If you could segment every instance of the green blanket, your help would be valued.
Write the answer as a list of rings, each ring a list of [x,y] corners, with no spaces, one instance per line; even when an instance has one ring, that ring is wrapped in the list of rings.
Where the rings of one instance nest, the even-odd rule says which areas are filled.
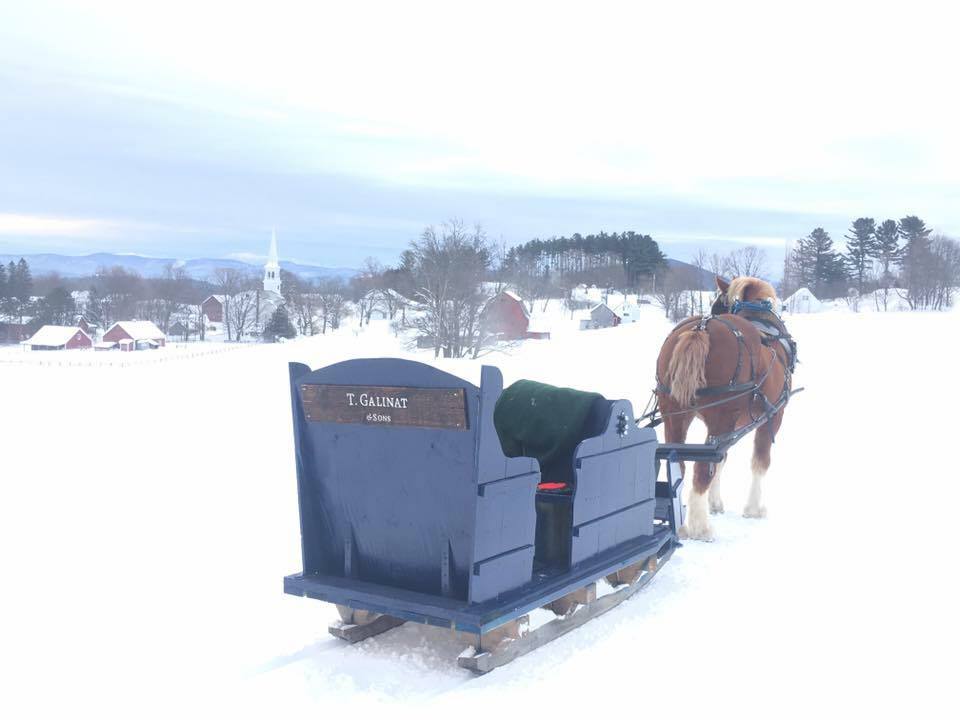
[[[557,480],[567,480],[572,473],[571,458],[576,445],[584,438],[596,435],[602,431],[609,413],[609,402],[600,394],[553,386],[528,380],[520,380],[505,389],[497,402],[494,413],[494,422],[504,453],[509,457],[522,456],[533,457],[538,460],[544,475],[563,475]]]

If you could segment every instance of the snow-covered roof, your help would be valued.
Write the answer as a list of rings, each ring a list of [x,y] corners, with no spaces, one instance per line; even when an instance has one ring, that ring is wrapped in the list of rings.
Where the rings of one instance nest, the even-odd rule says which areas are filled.
[[[98,342],[94,344],[94,348],[105,349],[109,349],[113,348],[117,346],[117,342],[110,342]]]
[[[518,302],[522,302],[522,301],[519,295],[511,291],[506,290],[501,293],[507,296]]]
[[[817,299],[816,297],[809,288],[804,287],[799,289],[789,297],[782,302],[786,303],[793,299],[797,297],[806,297],[810,298]]]
[[[605,303],[602,302],[591,308],[590,312],[591,314],[601,308],[605,308],[613,314],[617,315],[619,314],[614,311]]]
[[[164,334],[152,321],[120,321],[115,323],[107,332],[118,326],[131,338],[135,340],[166,339]]]
[[[89,338],[79,327],[73,326],[65,326],[47,325],[42,327],[29,339],[21,342],[22,344],[34,346],[59,347],[64,345],[72,339],[78,332]]]

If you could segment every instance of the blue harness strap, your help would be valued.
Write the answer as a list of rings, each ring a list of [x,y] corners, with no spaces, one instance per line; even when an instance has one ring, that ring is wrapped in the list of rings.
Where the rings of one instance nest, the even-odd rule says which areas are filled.
[[[773,313],[773,306],[770,300],[765,299],[758,301],[746,301],[736,300],[731,309],[731,314],[738,314],[743,311],[766,312]]]

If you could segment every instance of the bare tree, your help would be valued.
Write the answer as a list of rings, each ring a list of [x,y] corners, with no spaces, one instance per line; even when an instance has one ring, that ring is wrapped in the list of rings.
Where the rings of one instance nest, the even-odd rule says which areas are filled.
[[[189,302],[190,282],[184,268],[169,264],[164,269],[163,275],[146,283],[147,290],[150,296],[145,303],[146,309],[145,315],[159,326],[164,332],[168,330],[172,316],[183,311]]]
[[[693,291],[699,292],[699,278],[694,277],[694,270],[688,267],[678,266],[660,274],[656,290],[653,294],[656,301],[664,310],[666,317],[675,322],[689,316],[692,310]]]
[[[708,255],[705,250],[701,249],[694,254],[691,264],[696,268],[697,277],[696,280],[696,291],[695,296],[691,294],[691,312],[696,314],[703,315],[704,311],[702,287],[703,278],[705,274],[709,262]]]
[[[119,320],[132,319],[136,316],[137,304],[143,297],[143,280],[139,274],[131,272],[120,266],[98,269],[96,276],[96,282],[99,287],[102,300],[101,311],[102,315],[101,319],[105,328],[114,322]]]
[[[231,314],[229,311],[232,298],[240,292],[245,282],[245,275],[236,268],[222,267],[214,270],[211,282],[223,299],[224,307],[223,314],[224,322],[227,332],[227,340],[231,341],[233,337],[233,326]]]
[[[758,277],[765,274],[766,258],[766,252],[755,246],[746,246],[733,251],[726,256],[724,263],[725,273],[733,277],[741,277],[745,276]]]
[[[726,257],[716,252],[713,252],[706,257],[706,265],[712,274],[716,276],[724,276],[727,272],[727,261]]]
[[[257,290],[244,290],[230,297],[224,317],[228,318],[229,326],[232,327],[234,341],[240,342],[245,334],[252,333],[256,327],[256,314],[258,299]]]
[[[475,357],[479,352],[483,339],[480,326],[480,313],[486,299],[481,284],[491,264],[491,251],[481,228],[477,225],[472,233],[465,230],[463,223],[457,219],[444,224],[439,231],[432,226],[425,228],[420,240],[412,243],[407,260],[417,287],[416,296],[419,313],[413,324],[422,336],[432,339],[435,356],[462,357],[471,351]]]
[[[346,313],[348,298],[348,289],[342,281],[336,278],[329,278],[318,283],[316,292],[317,304],[321,327],[321,333],[325,334],[328,328],[337,329]]]

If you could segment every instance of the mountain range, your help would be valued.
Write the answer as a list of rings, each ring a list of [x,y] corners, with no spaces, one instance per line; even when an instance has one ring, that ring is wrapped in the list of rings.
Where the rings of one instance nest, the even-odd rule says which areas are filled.
[[[234,259],[213,259],[209,258],[182,260],[169,258],[155,258],[129,254],[98,253],[82,256],[73,256],[43,253],[19,255],[0,254],[0,261],[5,265],[12,261],[16,262],[22,257],[27,261],[34,276],[55,273],[65,278],[93,277],[99,268],[119,266],[147,278],[161,277],[169,266],[182,267],[190,278],[200,280],[210,279],[217,268],[233,268],[256,276],[263,272],[263,266]],[[307,279],[336,277],[347,279],[357,274],[358,270],[347,268],[333,268],[281,261],[281,268]]]
[[[94,276],[99,268],[119,266],[147,278],[161,277],[169,266],[182,267],[190,278],[201,280],[209,280],[217,268],[233,268],[252,275],[262,274],[262,265],[231,259],[213,259],[209,258],[185,260],[147,257],[130,254],[97,253],[83,256],[73,256],[45,253],[18,255],[0,254],[0,263],[5,265],[12,261],[16,262],[22,257],[27,261],[34,276],[56,273],[65,278],[81,278]],[[306,279],[317,279],[335,277],[347,280],[356,275],[359,270],[348,268],[332,268],[291,262],[281,261],[281,268]],[[700,274],[704,290],[715,289],[713,274],[703,270]],[[668,263],[671,268],[683,267],[695,271],[694,266],[668,257]]]

